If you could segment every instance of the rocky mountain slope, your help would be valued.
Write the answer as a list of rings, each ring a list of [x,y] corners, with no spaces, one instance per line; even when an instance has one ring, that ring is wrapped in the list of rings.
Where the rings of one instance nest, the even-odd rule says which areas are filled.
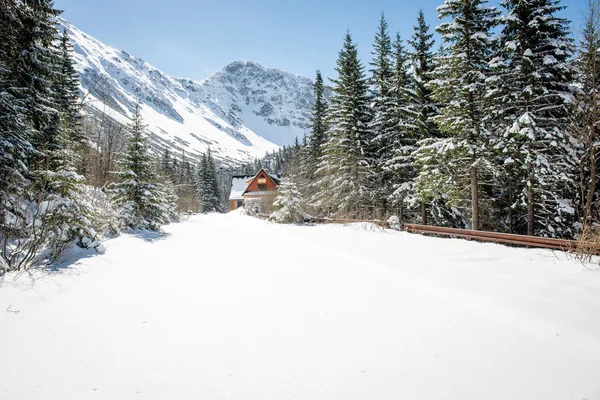
[[[313,101],[312,81],[308,78],[296,75],[248,61],[233,62],[211,76],[201,81],[168,76],[145,61],[135,57],[124,51],[110,47],[75,27],[67,21],[61,20],[61,24],[68,32],[74,47],[76,63],[86,104],[98,111],[106,113],[120,122],[127,123],[137,99],[141,103],[143,115],[151,137],[158,146],[193,155],[205,151],[209,146],[218,159],[229,162],[245,161],[255,157],[262,157],[266,152],[294,142],[296,137],[301,138],[307,130]]]

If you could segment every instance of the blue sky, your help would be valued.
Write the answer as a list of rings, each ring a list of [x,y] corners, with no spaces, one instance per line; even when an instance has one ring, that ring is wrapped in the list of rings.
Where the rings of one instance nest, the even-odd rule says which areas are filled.
[[[363,63],[369,61],[372,42],[381,11],[384,11],[392,33],[398,30],[405,39],[411,35],[419,8],[423,8],[428,22],[433,29],[438,23],[436,8],[443,0],[422,0],[418,1],[394,0],[377,1],[371,0],[306,0],[300,1],[278,0],[104,0],[100,1],[78,0],[55,0],[55,7],[65,10],[63,16],[79,28],[111,46],[128,51],[132,55],[142,58],[169,75],[202,79],[234,60],[249,60],[313,78],[316,69],[321,69],[325,76],[333,77],[335,63],[346,29],[350,29],[359,49]],[[562,4],[569,8],[561,14],[571,20],[574,30],[578,29],[586,0],[563,0]]]

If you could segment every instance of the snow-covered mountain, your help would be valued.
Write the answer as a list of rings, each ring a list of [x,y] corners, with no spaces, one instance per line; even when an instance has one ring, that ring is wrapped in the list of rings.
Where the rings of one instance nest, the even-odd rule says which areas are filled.
[[[60,24],[66,28],[74,47],[76,63],[86,103],[98,111],[106,113],[122,123],[127,123],[137,99],[141,102],[143,116],[153,139],[161,147],[168,146],[174,150],[194,154],[205,151],[209,146],[216,156],[224,161],[243,161],[264,156],[266,152],[291,143],[306,132],[314,99],[311,79],[247,61],[235,61],[202,81],[168,76],[148,63],[125,52],[108,46],[78,29],[67,21],[61,19]]]

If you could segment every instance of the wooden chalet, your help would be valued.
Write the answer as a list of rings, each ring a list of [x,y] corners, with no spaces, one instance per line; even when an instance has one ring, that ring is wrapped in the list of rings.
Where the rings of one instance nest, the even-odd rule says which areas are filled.
[[[265,196],[274,194],[277,190],[280,180],[275,176],[269,174],[262,168],[255,176],[233,176],[231,190],[229,200],[231,203],[231,209],[234,210],[244,206],[244,200],[255,198],[260,198]]]

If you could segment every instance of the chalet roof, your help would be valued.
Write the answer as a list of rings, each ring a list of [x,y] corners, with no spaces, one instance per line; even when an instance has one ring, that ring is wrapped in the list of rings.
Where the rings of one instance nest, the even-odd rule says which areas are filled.
[[[243,200],[243,194],[246,190],[248,186],[248,181],[252,179],[255,176],[247,176],[240,175],[232,177],[232,183],[230,195],[229,200]]]

